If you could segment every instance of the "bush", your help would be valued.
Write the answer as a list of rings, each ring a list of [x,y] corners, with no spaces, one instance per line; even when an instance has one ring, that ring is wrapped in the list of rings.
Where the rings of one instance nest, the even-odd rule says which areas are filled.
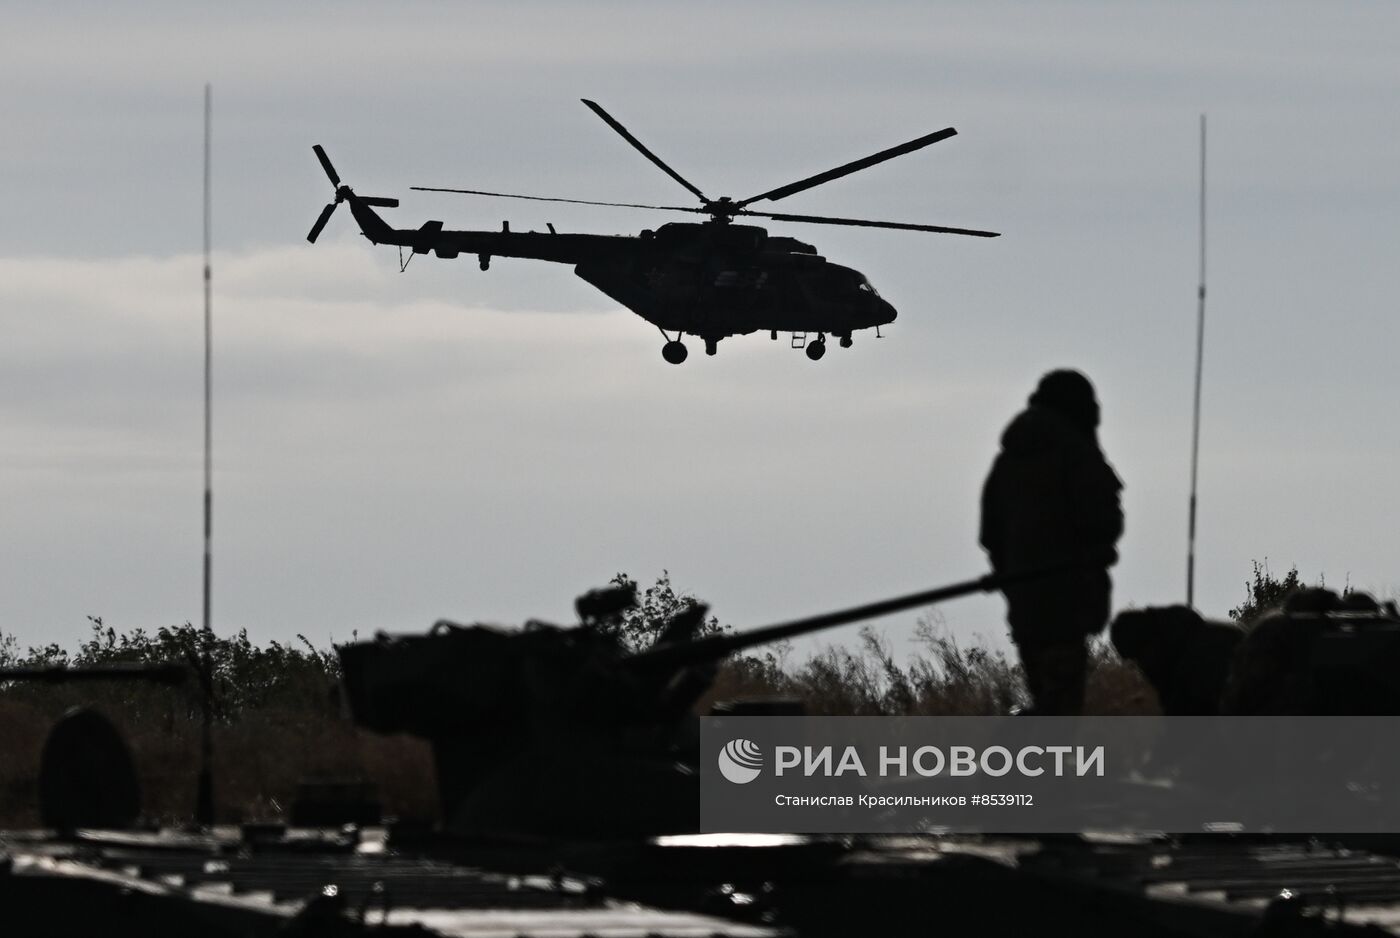
[[[1292,595],[1306,588],[1300,581],[1296,566],[1292,567],[1281,579],[1273,576],[1269,570],[1267,560],[1263,562],[1253,561],[1252,581],[1245,581],[1246,599],[1241,605],[1230,610],[1229,616],[1243,626],[1248,626],[1273,607],[1280,606]]]

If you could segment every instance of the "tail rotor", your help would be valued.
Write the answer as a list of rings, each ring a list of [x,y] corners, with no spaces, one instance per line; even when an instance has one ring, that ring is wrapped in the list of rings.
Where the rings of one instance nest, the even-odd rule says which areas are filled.
[[[334,199],[324,207],[307,236],[307,241],[314,244],[338,205],[348,199],[366,206],[393,208],[399,206],[399,199],[383,197],[359,197],[347,186],[342,185],[338,174],[322,147],[318,144],[312,147],[325,173],[334,188]]]

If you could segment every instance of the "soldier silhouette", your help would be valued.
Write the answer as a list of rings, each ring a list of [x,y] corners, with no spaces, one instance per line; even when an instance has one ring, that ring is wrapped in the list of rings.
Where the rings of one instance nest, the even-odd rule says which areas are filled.
[[[1036,715],[1076,714],[1082,711],[1087,663],[1087,637],[1103,630],[1108,618],[1111,585],[1107,567],[1117,561],[1115,546],[1124,528],[1120,497],[1122,484],[1100,450],[1097,435],[1100,411],[1091,382],[1076,370],[1058,370],[1046,373],[1029,399],[1028,407],[1013,419],[1001,437],[1001,447],[982,491],[980,538],[996,573],[1013,572],[1084,558],[1084,568],[1004,588],[1011,634],[1018,650]]]

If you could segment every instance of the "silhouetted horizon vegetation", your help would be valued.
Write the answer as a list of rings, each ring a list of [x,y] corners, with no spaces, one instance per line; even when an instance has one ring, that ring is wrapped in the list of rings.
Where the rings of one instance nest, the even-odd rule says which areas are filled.
[[[253,642],[244,629],[230,635],[210,635],[192,625],[118,631],[94,615],[88,636],[73,652],[55,643],[21,649],[14,636],[0,632],[0,667],[100,667],[117,663],[186,664],[194,672],[206,667],[212,686],[217,794],[222,818],[251,820],[281,816],[299,780],[316,777],[363,778],[375,783],[390,814],[431,818],[436,804],[428,745],[417,738],[380,736],[357,728],[342,716],[337,688],[341,668],[334,646],[322,649],[299,633],[294,641]],[[982,715],[1007,713],[1027,703],[1020,667],[1008,650],[958,642],[935,609],[916,620],[911,654],[897,654],[889,639],[871,626],[860,629],[854,641],[827,644],[797,661],[790,645],[781,644],[724,660],[698,710],[704,713],[717,700],[770,697],[800,700],[813,715]],[[191,817],[203,696],[201,681],[193,678],[175,687],[128,681],[70,683],[0,682],[0,827],[37,823],[34,782],[45,735],[55,720],[74,706],[94,707],[113,721],[128,739],[141,775],[149,818],[177,822]],[[1124,663],[1101,637],[1094,642],[1086,699],[1087,713],[1140,714],[1157,712],[1156,697],[1134,666]],[[648,646],[672,616],[696,599],[673,586],[665,570],[653,586],[639,592],[637,607],[617,618],[610,627],[624,646],[635,649]],[[1278,578],[1257,562],[1243,603],[1228,613],[1244,625],[1303,586],[1295,569]],[[698,631],[707,634],[728,630],[712,616],[704,617]],[[620,572],[612,583],[625,586],[635,582]]]

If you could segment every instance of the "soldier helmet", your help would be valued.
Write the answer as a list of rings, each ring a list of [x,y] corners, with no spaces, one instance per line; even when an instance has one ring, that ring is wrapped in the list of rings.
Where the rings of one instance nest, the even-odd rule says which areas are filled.
[[[1090,432],[1097,428],[1100,420],[1100,410],[1092,384],[1083,374],[1075,370],[1061,369],[1052,371],[1043,376],[1029,399],[1029,404],[1043,406],[1056,411],[1072,419],[1076,425]]]

